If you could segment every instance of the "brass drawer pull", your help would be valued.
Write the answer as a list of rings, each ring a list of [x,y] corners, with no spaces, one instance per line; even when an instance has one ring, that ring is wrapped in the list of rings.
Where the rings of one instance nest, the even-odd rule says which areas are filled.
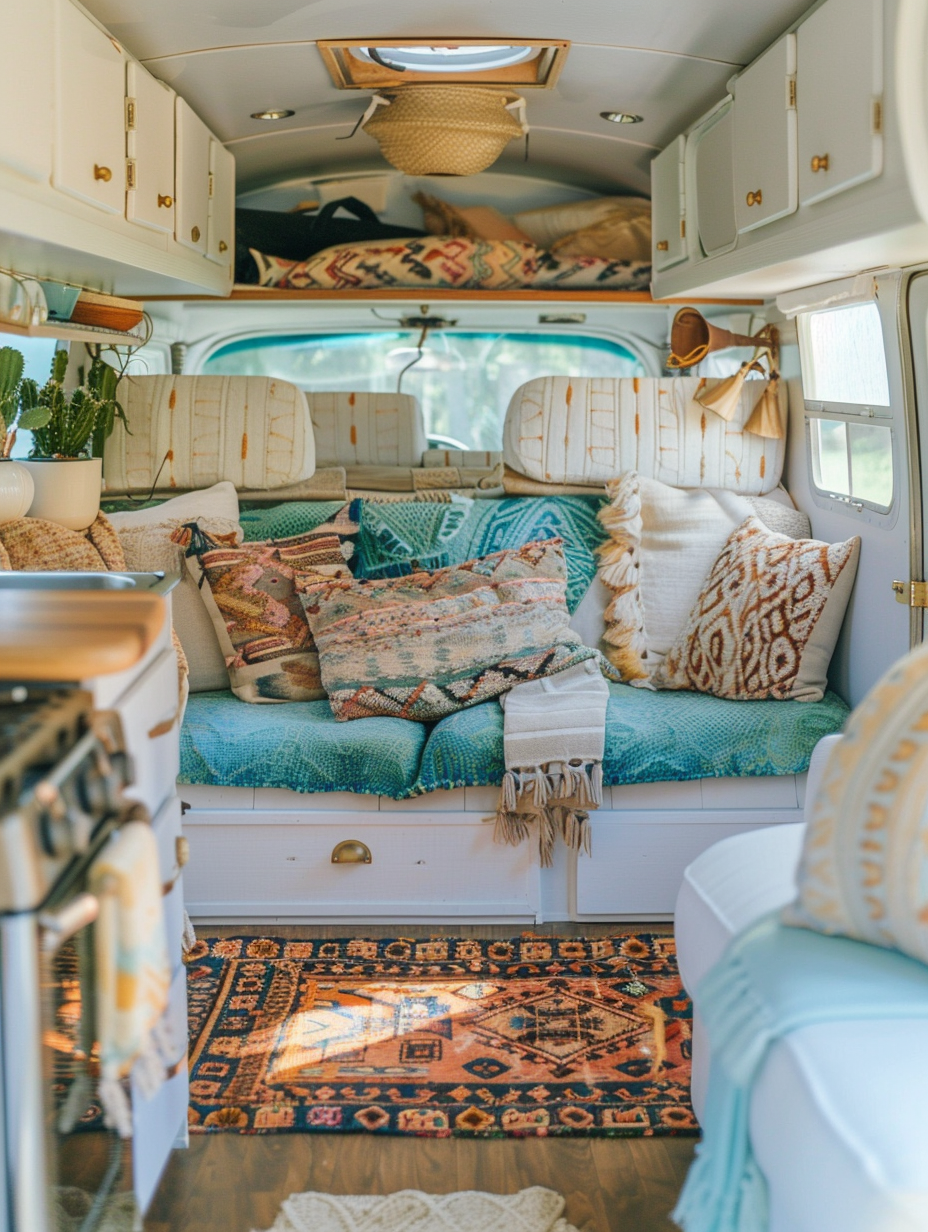
[[[811,160],[811,169],[813,173],[829,170],[829,155],[827,154],[813,156]]]
[[[201,232],[198,226],[194,226],[191,231],[191,238],[194,243],[199,242],[201,236]]]
[[[174,205],[174,200],[172,196],[159,194],[157,200],[157,206],[170,209]]]
[[[656,242],[656,250],[662,252],[668,251],[669,247],[669,241],[665,240]]]
[[[369,848],[359,840],[350,839],[338,843],[332,852],[331,859],[332,864],[372,864],[372,856]]]
[[[746,201],[748,207],[762,204],[762,189],[747,192]]]
[[[110,182],[112,178],[112,170],[108,167],[94,164],[94,179],[98,181]]]
[[[221,240],[218,245],[218,249],[220,253],[225,253],[228,249],[228,244],[223,240]]]

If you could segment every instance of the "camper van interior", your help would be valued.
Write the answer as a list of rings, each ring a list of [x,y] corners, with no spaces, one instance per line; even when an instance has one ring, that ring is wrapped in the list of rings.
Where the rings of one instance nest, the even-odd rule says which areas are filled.
[[[925,0],[578,0],[394,0],[0,0],[0,1056],[0,1232],[796,1232],[928,1232],[928,593],[922,472],[928,461],[928,8]]]

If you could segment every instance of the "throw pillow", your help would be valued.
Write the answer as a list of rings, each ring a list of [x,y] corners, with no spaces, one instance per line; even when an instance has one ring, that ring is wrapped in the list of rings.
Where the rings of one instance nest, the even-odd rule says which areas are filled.
[[[513,219],[514,224],[529,237],[539,248],[550,249],[560,240],[582,230],[596,225],[618,212],[628,215],[630,211],[650,215],[650,201],[644,198],[628,197],[601,197],[569,202],[553,206],[548,206],[516,214]],[[649,250],[642,259],[650,261]]]
[[[456,206],[439,198],[418,191],[411,198],[422,208],[427,232],[433,235],[492,240],[515,240],[527,243],[532,242],[527,234],[519,229],[511,220],[491,206]]]
[[[784,911],[784,922],[900,950],[923,962],[928,962],[928,646],[921,645],[894,665],[854,710],[843,735],[829,755],[811,811],[798,872],[798,899]]]
[[[559,257],[588,256],[628,262],[651,262],[651,216],[650,203],[631,197],[627,202],[617,201],[616,208],[598,221],[563,236],[551,246],[551,251]]]
[[[111,513],[109,518],[120,540],[128,570],[178,572],[182,580],[171,594],[173,624],[190,666],[190,692],[196,692],[228,688],[229,680],[224,656],[211,619],[200,596],[196,582],[185,567],[183,547],[171,538],[185,524],[195,520],[201,530],[226,547],[242,542],[238,498],[233,484],[225,481],[203,490],[178,496],[151,508]]]
[[[193,522],[176,534],[177,540],[187,540],[187,564],[211,619],[225,661],[232,690],[242,700],[254,703],[317,700],[326,696],[320,680],[318,657],[297,592],[297,583],[350,575],[348,561],[352,558],[357,527],[344,507],[333,519],[302,535],[233,547],[215,542]]]
[[[655,675],[657,687],[700,691],[735,700],[769,698],[820,701],[827,687],[827,672],[855,578],[860,544],[859,536],[835,545],[808,539],[794,540],[769,530],[753,515],[732,533],[708,576],[687,623]]]
[[[427,722],[496,697],[517,684],[554,674],[597,655],[569,628],[566,601],[566,566],[560,540],[547,540],[480,558],[430,574],[418,573],[392,580],[338,580],[312,585],[301,584],[301,596],[320,659],[322,681],[337,720],[386,715]]]

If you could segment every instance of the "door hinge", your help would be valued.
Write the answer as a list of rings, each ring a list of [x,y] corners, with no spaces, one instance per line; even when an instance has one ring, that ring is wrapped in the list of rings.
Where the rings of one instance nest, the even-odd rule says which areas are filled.
[[[136,99],[128,97],[125,100],[125,126],[127,131],[132,131],[136,129],[136,120],[137,114]]]
[[[787,77],[787,109],[792,109],[796,108],[797,102],[797,83],[795,75]]]
[[[928,581],[893,581],[892,588],[897,602],[913,608],[928,608]]]
[[[880,135],[883,131],[883,110],[882,97],[875,97],[872,102],[872,135]]]
[[[126,159],[126,186],[127,190],[133,190],[137,187],[136,170],[136,159]]]
[[[208,195],[211,200],[214,195],[214,177],[213,173],[209,173],[208,184]]]
[[[681,219],[680,226],[680,234],[681,238],[686,238],[686,223],[685,219]]]

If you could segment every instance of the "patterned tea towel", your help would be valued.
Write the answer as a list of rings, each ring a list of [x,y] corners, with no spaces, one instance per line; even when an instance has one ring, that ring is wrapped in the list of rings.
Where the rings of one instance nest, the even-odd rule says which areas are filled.
[[[542,866],[550,866],[558,833],[568,846],[589,854],[590,848],[588,812],[602,803],[602,763],[605,739],[605,721],[609,692],[597,659],[591,659],[551,676],[519,685],[499,698],[504,711],[504,754],[506,767],[496,819],[495,841],[516,845],[525,839],[533,825],[537,827]]]
[[[101,1071],[99,1094],[106,1124],[124,1137],[132,1136],[131,1110],[122,1081],[132,1071],[142,1093],[149,1098],[163,1084],[174,1044],[162,1016],[167,1006],[170,977],[156,840],[149,824],[131,819],[120,828],[94,861],[90,874],[90,891],[99,899],[99,911],[95,928],[95,953],[97,977],[96,1009]]]

